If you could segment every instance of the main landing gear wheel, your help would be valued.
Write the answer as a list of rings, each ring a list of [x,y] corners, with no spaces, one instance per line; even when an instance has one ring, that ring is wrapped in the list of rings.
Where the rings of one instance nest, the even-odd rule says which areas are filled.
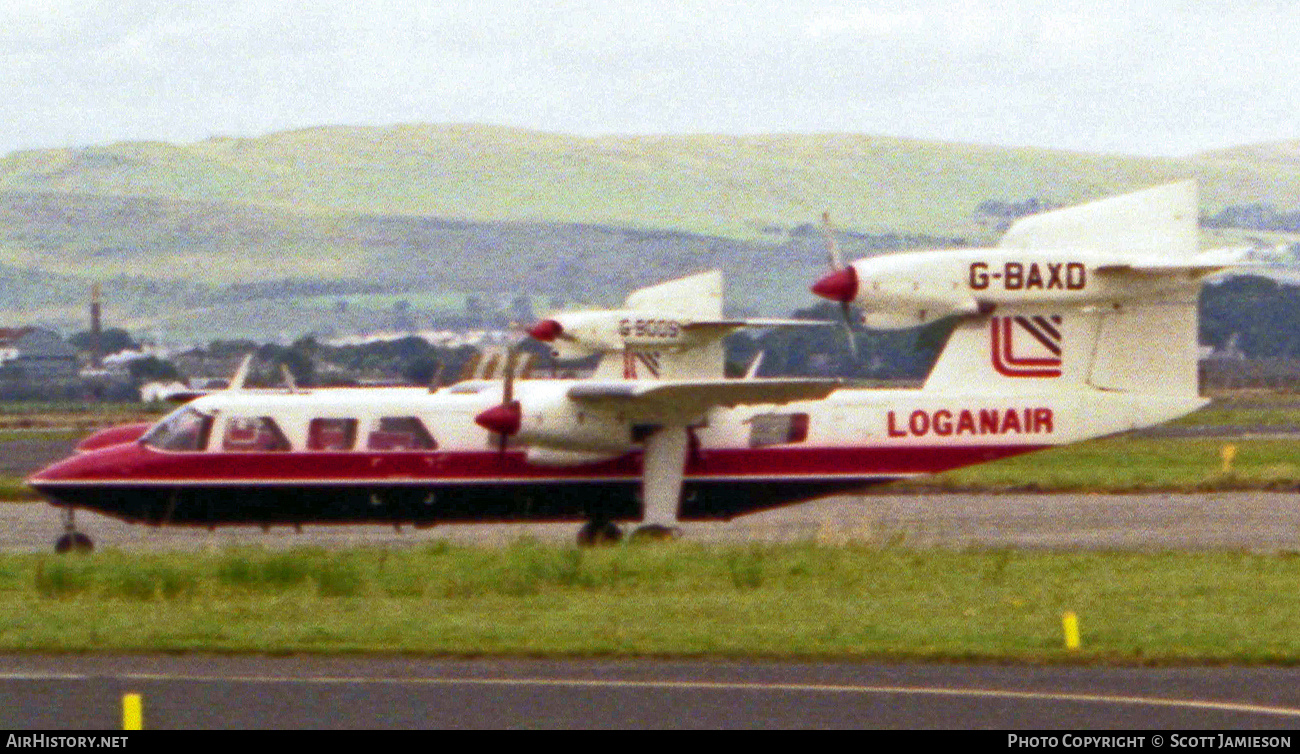
[[[55,550],[59,555],[70,552],[85,553],[93,551],[93,540],[84,533],[77,531],[74,518],[74,509],[69,506],[64,509],[64,533],[55,540]]]
[[[582,547],[587,547],[603,545],[610,545],[618,543],[622,537],[622,531],[615,523],[604,521],[591,521],[584,525],[580,530],[577,536],[577,544]]]
[[[72,552],[81,553],[88,553],[93,551],[93,541],[89,536],[82,532],[75,531],[62,534],[56,539],[55,546],[56,553],[61,554]]]
[[[682,533],[678,528],[660,524],[651,524],[638,527],[632,532],[629,539],[633,542],[650,542],[671,541],[678,538]]]

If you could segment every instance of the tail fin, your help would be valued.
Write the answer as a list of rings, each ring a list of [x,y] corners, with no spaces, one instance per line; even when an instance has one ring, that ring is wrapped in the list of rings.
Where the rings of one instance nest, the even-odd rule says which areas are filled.
[[[1093,251],[1131,254],[1158,254],[1168,256],[1191,256],[1197,252],[1199,204],[1196,181],[1187,180],[1084,204],[1024,217],[1014,223],[999,240],[999,248],[1026,250],[1085,248]]]
[[[628,350],[604,355],[595,372],[595,377],[613,379],[629,379],[720,378],[724,376],[725,350],[721,340],[689,349],[677,350]],[[657,313],[669,313],[692,319],[720,319],[722,315],[722,272],[714,270],[636,290],[628,296],[625,303],[626,308]]]
[[[1077,386],[1105,390],[1175,397],[1195,397],[1198,393],[1197,362],[1197,307],[1200,279],[1183,279],[1150,298],[1124,297],[1085,306],[1048,302],[997,308],[993,316],[965,319],[956,326],[925,384],[925,389],[958,392],[1004,388],[1021,392],[1036,386],[1048,391]],[[1185,258],[1197,254],[1197,194],[1194,182],[1187,181],[1024,218],[1010,228],[998,247],[1012,251],[1086,250],[1120,256],[1137,255]]]
[[[695,319],[720,319],[722,315],[722,274],[720,270],[712,270],[640,289],[630,294],[625,301],[626,309],[668,312]]]

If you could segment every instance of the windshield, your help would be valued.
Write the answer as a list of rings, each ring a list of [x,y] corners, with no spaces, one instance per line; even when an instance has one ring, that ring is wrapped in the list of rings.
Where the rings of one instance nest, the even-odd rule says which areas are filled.
[[[145,434],[141,439],[142,444],[161,450],[178,451],[200,451],[205,449],[212,426],[212,417],[202,414],[193,408],[183,407],[162,420]]]

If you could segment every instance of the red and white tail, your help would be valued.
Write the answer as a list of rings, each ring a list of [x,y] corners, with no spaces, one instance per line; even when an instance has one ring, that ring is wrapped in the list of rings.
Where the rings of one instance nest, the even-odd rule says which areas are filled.
[[[1123,296],[1084,305],[1049,301],[998,307],[990,316],[970,317],[957,324],[924,386],[929,391],[968,392],[1004,389],[1020,392],[1086,386],[1100,390],[1178,397],[1197,396],[1197,302],[1201,279],[1190,275],[1184,283],[1164,288],[1155,296]],[[1195,182],[1187,181],[1023,218],[1012,226],[1001,240],[999,249],[1042,251],[1056,249],[1120,258],[1185,260],[1196,255],[1198,206]],[[1140,272],[1118,272],[1114,275],[1133,274],[1134,291],[1141,283]],[[1123,277],[1116,288],[1124,290]]]
[[[721,339],[690,348],[676,349],[630,348],[603,356],[593,376],[604,379],[675,379],[720,378],[724,376],[725,351]],[[625,307],[630,310],[651,312],[657,316],[674,315],[690,320],[720,320],[722,316],[723,287],[721,270],[714,270],[633,291],[626,299]]]

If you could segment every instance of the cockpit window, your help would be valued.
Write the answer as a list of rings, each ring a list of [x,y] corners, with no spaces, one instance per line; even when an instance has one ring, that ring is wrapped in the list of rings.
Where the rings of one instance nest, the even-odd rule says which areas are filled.
[[[431,450],[438,446],[418,417],[384,417],[378,420],[377,424],[369,434],[367,440],[367,449],[382,451]]]
[[[201,451],[206,448],[213,423],[212,417],[202,414],[196,410],[187,407],[178,410],[158,423],[141,438],[141,442],[147,446],[162,450],[175,451]]]
[[[264,452],[289,451],[291,446],[274,421],[269,417],[231,417],[226,423],[222,446],[223,451],[240,452]]]

